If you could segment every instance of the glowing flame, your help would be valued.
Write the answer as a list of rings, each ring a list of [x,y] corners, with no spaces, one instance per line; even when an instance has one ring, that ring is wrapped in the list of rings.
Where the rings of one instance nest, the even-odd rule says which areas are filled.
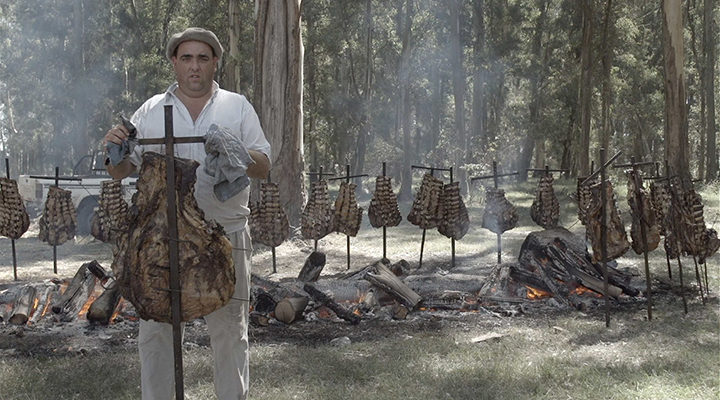
[[[362,314],[359,309],[357,309],[357,308],[353,310],[353,314],[354,314],[358,316],[362,316]]]
[[[40,317],[41,317],[45,316],[47,312],[51,305],[52,301],[52,296],[53,298],[52,291],[48,296],[45,303],[41,315],[40,313]]]
[[[125,304],[124,298],[120,298],[117,306],[116,307],[114,312],[110,318],[110,323],[114,323],[112,322],[117,318],[124,308]]]
[[[582,294],[588,293],[593,296],[597,297],[601,297],[603,296],[599,294],[584,286],[579,286],[572,290],[571,294],[580,295],[584,295]]]
[[[527,291],[527,295],[528,299],[532,299],[532,300],[545,298],[552,297],[552,294],[548,292],[529,286],[526,285]]]

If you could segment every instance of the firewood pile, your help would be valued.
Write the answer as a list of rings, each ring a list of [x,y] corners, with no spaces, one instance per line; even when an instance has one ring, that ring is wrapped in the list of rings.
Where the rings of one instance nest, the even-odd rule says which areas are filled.
[[[76,211],[72,202],[70,191],[59,188],[55,186],[51,186],[48,193],[42,215],[39,221],[39,237],[41,241],[46,242],[51,245],[60,245],[75,237],[77,222]]]
[[[502,189],[498,189],[491,187],[486,187],[486,203],[481,226],[497,234],[500,234],[517,226],[519,216],[516,209],[505,197],[505,191]]]
[[[342,182],[334,206],[333,231],[345,234],[349,236],[356,236],[359,230],[361,223],[363,208],[358,206],[355,195],[356,184],[347,182]]]
[[[101,192],[98,201],[98,206],[95,210],[91,224],[91,234],[97,239],[104,242],[115,242],[127,228],[128,224],[127,220],[129,207],[123,196],[122,180],[107,180],[102,182],[101,187]]]
[[[260,186],[260,201],[252,207],[250,217],[250,230],[253,240],[270,247],[276,247],[283,243],[289,237],[290,231],[288,218],[280,203],[279,189],[277,183],[267,182],[263,182]]]
[[[29,217],[19,193],[16,181],[8,178],[0,178],[0,236],[5,236],[14,239],[18,239],[28,230],[30,223]]]
[[[441,216],[438,226],[438,231],[444,236],[458,240],[460,239],[468,232],[470,223],[468,212],[460,193],[459,182],[455,182],[444,185],[438,214]]]
[[[376,187],[368,208],[368,216],[370,223],[374,228],[387,227],[393,227],[399,225],[402,220],[402,217],[399,209],[397,195],[392,191],[391,177],[385,176],[377,176],[376,181]]]
[[[411,210],[406,219],[412,224],[424,229],[432,229],[437,227],[439,222],[440,216],[439,212],[440,204],[440,198],[443,191],[443,182],[429,173],[424,175],[420,187],[417,192],[414,199]]]
[[[540,226],[546,229],[557,227],[559,219],[560,209],[558,200],[554,192],[553,185],[553,175],[549,173],[540,177],[535,197],[530,209],[530,215],[532,220]]]
[[[650,252],[658,247],[660,240],[660,225],[656,218],[656,213],[653,209],[653,205],[650,194],[644,189],[642,176],[635,176],[640,172],[631,169],[626,171],[628,178],[628,183],[627,200],[630,207],[630,211],[632,219],[631,231],[632,247],[637,254],[641,254],[646,251]],[[645,233],[645,243],[642,239],[641,224],[644,225]],[[644,247],[647,242],[647,248]]]
[[[170,301],[170,279],[166,176],[166,166],[165,155],[147,151],[143,156],[137,187],[129,213],[128,230],[119,241],[119,250],[114,259],[112,269],[124,298],[130,301],[142,318],[165,322],[171,322]],[[226,304],[234,293],[235,271],[232,256],[232,245],[225,235],[222,227],[213,221],[206,221],[193,196],[195,173],[198,163],[189,159],[175,158],[176,195],[178,238],[178,264],[181,293],[181,321],[188,321],[208,314]]]
[[[301,233],[303,238],[318,240],[324,237],[332,231],[333,227],[333,211],[330,204],[327,181],[323,180],[311,182],[310,188],[309,199],[301,215]]]
[[[606,261],[613,260],[625,254],[630,247],[625,229],[618,209],[613,187],[609,180],[605,182],[606,200],[605,205],[606,219],[606,235],[607,240],[606,255]],[[601,261],[601,238],[602,216],[601,185],[599,181],[590,185],[590,200],[586,208],[586,235],[591,241],[593,252],[593,261]]]

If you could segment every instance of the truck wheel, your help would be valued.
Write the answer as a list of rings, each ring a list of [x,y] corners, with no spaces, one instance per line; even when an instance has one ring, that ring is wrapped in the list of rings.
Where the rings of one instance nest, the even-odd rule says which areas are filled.
[[[91,224],[94,213],[94,209],[99,205],[98,196],[93,196],[86,197],[82,200],[78,206],[77,211],[77,234],[84,236],[91,234]]]

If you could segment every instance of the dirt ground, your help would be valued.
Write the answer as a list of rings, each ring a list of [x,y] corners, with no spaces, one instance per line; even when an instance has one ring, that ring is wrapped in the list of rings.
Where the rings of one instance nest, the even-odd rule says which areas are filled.
[[[523,324],[547,324],[546,319],[554,314],[578,311],[518,306],[508,312],[486,309],[471,313],[450,311],[412,312],[405,321],[396,321],[389,318],[366,318],[357,326],[340,320],[302,321],[289,325],[274,321],[267,327],[250,326],[250,341],[256,343],[285,343],[302,342],[307,345],[327,343],[332,339],[347,337],[353,341],[369,341],[421,331],[489,329],[516,324],[515,315],[523,318]],[[116,348],[136,347],[137,321],[127,319],[105,326],[96,326],[82,320],[66,323],[45,319],[35,325],[19,327],[0,323],[0,355],[32,355],[93,352]],[[0,237],[0,293],[13,286],[59,279],[70,279],[82,264],[95,259],[108,270],[112,260],[112,246],[87,237],[81,237],[57,247],[57,275],[53,271],[53,248],[37,239],[37,219],[28,232],[16,242],[18,281],[13,280],[11,244],[9,239]],[[455,267],[451,262],[451,241],[434,231],[428,231],[423,249],[423,269],[443,272],[458,268],[474,269],[480,278],[489,272],[497,262],[496,236],[474,223],[466,237],[456,243]],[[348,267],[347,236],[334,233],[319,241],[318,250],[327,254],[327,262],[321,276],[327,280],[361,268],[383,257],[382,230],[373,229],[365,219],[357,237],[350,238],[350,263]],[[299,233],[295,232],[291,239],[275,249],[276,270],[273,274],[273,253],[265,246],[257,246],[253,253],[253,274],[277,281],[292,280],[297,276],[305,259],[313,249],[313,242],[299,238]],[[422,231],[405,221],[398,227],[387,230],[387,258],[394,262],[404,259],[414,268],[418,267]],[[503,261],[515,261],[521,242],[530,231],[540,229],[521,213],[520,226],[503,234]],[[186,325],[185,346],[210,346],[202,319]],[[627,313],[642,318],[645,311],[643,301],[617,305],[613,312]],[[619,266],[640,271],[641,258],[632,256],[621,260]],[[655,301],[677,303],[677,295],[665,290]],[[603,321],[602,309],[586,311],[584,315]],[[581,233],[583,229],[579,224],[568,223],[572,232]],[[481,209],[469,207],[471,215],[480,215]],[[717,297],[710,300],[716,305]]]

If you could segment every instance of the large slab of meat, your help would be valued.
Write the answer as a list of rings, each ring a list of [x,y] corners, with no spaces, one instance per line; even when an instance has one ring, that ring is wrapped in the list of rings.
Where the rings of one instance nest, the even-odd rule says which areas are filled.
[[[628,183],[627,200],[630,207],[630,211],[632,219],[631,230],[632,248],[637,254],[641,254],[645,251],[650,252],[658,247],[660,240],[660,225],[657,221],[651,198],[643,186],[643,181],[641,176],[636,176],[635,170],[628,170],[626,173],[628,177]],[[645,248],[645,244],[642,239],[642,225],[644,225],[647,248]]]
[[[398,204],[397,196],[392,189],[391,177],[385,176],[377,176],[375,190],[368,208],[368,215],[371,226],[376,228],[385,227],[391,227],[399,225],[402,219]]]
[[[535,197],[530,209],[531,219],[540,226],[546,229],[557,227],[560,213],[559,203],[553,188],[553,178],[552,174],[542,175],[539,181]]]
[[[106,180],[101,183],[101,192],[98,201],[98,207],[96,207],[91,224],[91,234],[97,239],[104,242],[114,242],[127,230],[128,222],[127,220],[129,207],[123,196],[122,180]]]
[[[345,234],[349,236],[356,236],[359,230],[362,218],[363,208],[358,206],[355,195],[356,184],[346,182],[342,182],[339,189],[338,196],[335,202],[333,224],[334,226],[333,231]]]
[[[133,304],[141,317],[162,322],[171,322],[170,299],[170,269],[169,262],[168,211],[165,156],[154,152],[145,152],[143,158],[140,175],[129,213],[127,232],[119,242],[119,250],[111,267],[121,286],[122,295]],[[220,225],[213,221],[205,221],[203,212],[198,207],[193,194],[198,162],[175,157],[175,186],[176,196],[179,258],[178,263],[181,291],[181,321],[188,321],[208,314],[226,304],[234,293],[235,273],[232,257],[232,246]]]
[[[16,181],[8,178],[0,178],[0,236],[5,236],[14,239],[18,239],[28,230],[30,223],[29,216],[20,195]]]
[[[281,205],[278,184],[270,182],[263,182],[260,186],[260,201],[252,207],[250,218],[250,227],[253,240],[270,247],[276,247],[283,243],[289,237],[290,231],[288,218]]]
[[[504,190],[491,187],[486,187],[486,203],[485,210],[483,214],[482,227],[486,228],[495,233],[500,234],[517,226],[519,216],[515,207],[506,199]]]
[[[437,227],[440,219],[439,209],[440,205],[440,199],[443,189],[443,182],[429,173],[424,175],[420,187],[417,192],[410,212],[407,217],[408,221],[414,225],[418,226],[423,229],[431,229]]]
[[[324,237],[332,231],[333,227],[333,211],[330,202],[327,181],[323,180],[311,182],[309,198],[307,203],[301,215],[301,233],[303,238],[318,240]]]
[[[71,192],[51,185],[48,193],[42,215],[39,221],[39,239],[51,245],[60,245],[75,237],[77,222],[76,211],[72,202],[71,196]]]
[[[468,232],[470,223],[468,212],[460,193],[459,182],[455,182],[444,185],[440,203],[439,213],[441,216],[438,226],[438,231],[444,236],[458,240],[460,239]]]
[[[606,253],[606,262],[620,257],[630,249],[630,244],[627,239],[627,235],[622,222],[615,197],[613,187],[610,181],[606,181],[605,185],[606,195],[605,210],[606,208],[606,236],[607,240]],[[598,182],[590,186],[591,200],[586,210],[586,235],[590,240],[592,245],[594,261],[601,261],[601,237],[602,217],[601,184]]]

